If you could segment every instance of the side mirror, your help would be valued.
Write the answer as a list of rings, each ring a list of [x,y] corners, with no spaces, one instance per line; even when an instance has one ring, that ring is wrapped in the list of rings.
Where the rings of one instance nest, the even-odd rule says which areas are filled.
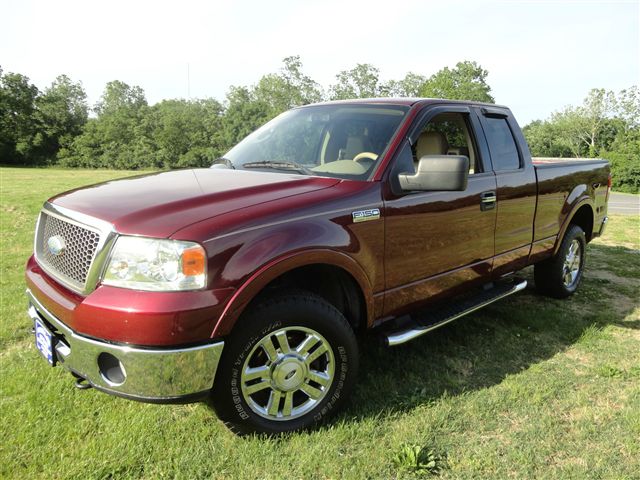
[[[427,155],[420,158],[417,170],[415,174],[401,173],[398,177],[400,185],[403,191],[464,191],[467,186],[469,167],[469,158],[465,156],[435,155]]]

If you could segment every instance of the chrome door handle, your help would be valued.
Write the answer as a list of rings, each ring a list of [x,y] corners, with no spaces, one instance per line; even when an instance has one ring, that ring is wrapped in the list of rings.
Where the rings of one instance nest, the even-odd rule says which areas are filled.
[[[487,191],[480,194],[481,199],[481,210],[484,211],[494,209],[497,201],[496,192],[494,191]]]

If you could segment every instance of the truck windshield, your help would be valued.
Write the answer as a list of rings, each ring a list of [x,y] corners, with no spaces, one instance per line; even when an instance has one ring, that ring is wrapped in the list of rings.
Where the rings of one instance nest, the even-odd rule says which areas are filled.
[[[213,164],[217,168],[250,169],[325,176],[349,179],[367,179],[406,114],[408,107],[401,106],[344,104],[346,105],[322,105],[298,108],[283,113],[248,136]]]

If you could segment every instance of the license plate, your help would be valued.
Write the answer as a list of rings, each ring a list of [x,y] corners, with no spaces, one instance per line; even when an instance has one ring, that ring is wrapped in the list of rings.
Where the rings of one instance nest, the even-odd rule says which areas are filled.
[[[51,366],[55,366],[55,352],[53,346],[53,335],[45,325],[38,320],[35,320],[35,342],[38,350]]]

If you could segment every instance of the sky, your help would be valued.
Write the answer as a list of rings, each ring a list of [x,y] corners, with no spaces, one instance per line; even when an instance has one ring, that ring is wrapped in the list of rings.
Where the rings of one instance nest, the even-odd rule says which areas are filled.
[[[497,103],[508,105],[523,125],[534,119],[542,119],[567,105],[579,105],[592,87],[617,91],[640,83],[640,0],[598,1],[395,0],[391,1],[309,0],[227,1],[205,0],[158,1],[126,0],[0,0],[0,66],[4,71],[22,73],[43,90],[61,73],[83,83],[91,106],[98,100],[107,82],[117,79],[143,88],[150,104],[168,98],[196,98],[213,97],[222,101],[230,85],[254,85],[264,74],[278,71],[285,56],[300,55],[305,73],[325,87],[335,82],[336,73],[367,62],[379,68],[381,80],[400,79],[409,71],[428,76],[446,66],[452,67],[461,60],[474,60],[490,72],[487,79]]]

